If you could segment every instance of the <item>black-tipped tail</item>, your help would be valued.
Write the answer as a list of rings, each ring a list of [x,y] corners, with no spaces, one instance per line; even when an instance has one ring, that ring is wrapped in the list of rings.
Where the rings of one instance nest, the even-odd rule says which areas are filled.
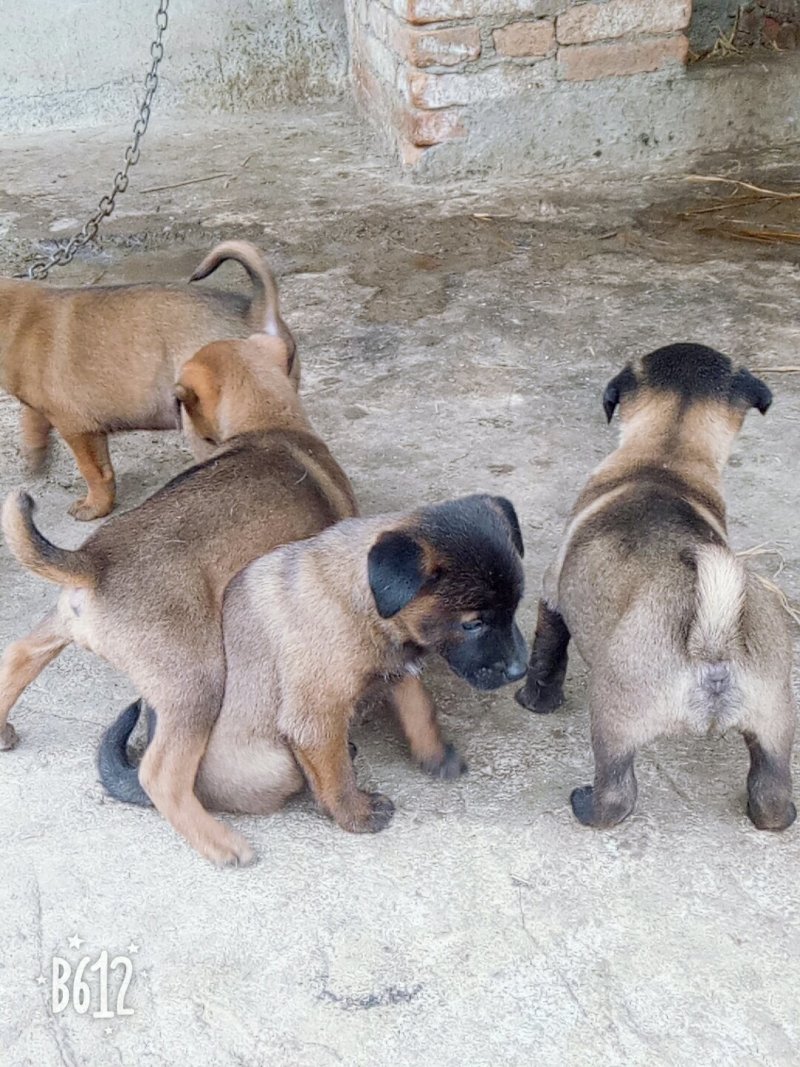
[[[148,741],[152,735],[153,714],[141,699],[126,707],[102,736],[98,750],[97,763],[100,780],[109,795],[121,801],[141,806],[152,807],[152,801],[140,784],[137,767],[129,762],[127,749],[128,741],[139,720],[142,710],[146,710],[148,717]]]

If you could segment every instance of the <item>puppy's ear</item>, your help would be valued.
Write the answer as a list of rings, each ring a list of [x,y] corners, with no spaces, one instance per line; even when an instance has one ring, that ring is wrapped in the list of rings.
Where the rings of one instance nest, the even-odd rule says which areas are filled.
[[[731,399],[735,401],[744,401],[748,407],[755,407],[761,414],[765,414],[771,405],[773,397],[771,391],[765,382],[755,376],[743,367],[733,377],[731,383]]]
[[[381,535],[368,553],[368,572],[369,582],[379,615],[383,618],[391,618],[410,603],[419,592],[427,577],[425,569],[422,546],[409,535],[400,531],[390,531]]]
[[[213,368],[202,361],[189,360],[183,367],[178,381],[172,390],[176,400],[184,409],[199,436],[210,442],[215,443],[218,437],[217,426],[217,411],[220,394],[220,384]]]
[[[200,402],[196,392],[190,387],[179,382],[174,386],[173,393],[177,405],[184,408],[190,417],[196,415],[199,409]]]
[[[629,363],[625,368],[608,383],[603,395],[603,407],[607,418],[607,422],[610,423],[618,403],[624,394],[634,390],[638,383],[632,368]]]
[[[507,498],[500,496],[495,496],[490,498],[495,506],[501,511],[506,521],[510,531],[512,541],[520,557],[524,557],[524,545],[519,521],[514,506]]]

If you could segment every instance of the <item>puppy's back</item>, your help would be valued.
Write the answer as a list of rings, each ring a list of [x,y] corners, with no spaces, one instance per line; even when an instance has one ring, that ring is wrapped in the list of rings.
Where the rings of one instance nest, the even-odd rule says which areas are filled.
[[[143,585],[152,584],[154,593],[190,583],[200,576],[213,582],[215,594],[220,594],[228,580],[250,560],[283,544],[309,537],[341,519],[357,514],[357,506],[348,480],[322,441],[303,431],[273,431],[242,435],[210,459],[183,472],[138,507],[107,522],[84,544],[97,563],[99,591],[134,591],[134,595],[143,596]]]

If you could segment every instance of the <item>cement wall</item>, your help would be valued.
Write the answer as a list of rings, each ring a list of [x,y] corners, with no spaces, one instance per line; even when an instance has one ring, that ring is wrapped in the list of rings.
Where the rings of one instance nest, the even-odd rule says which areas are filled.
[[[495,102],[478,103],[463,110],[468,136],[432,147],[416,167],[416,177],[426,180],[481,174],[549,174],[561,171],[594,171],[599,174],[687,172],[701,166],[710,153],[734,153],[746,159],[759,149],[795,144],[800,136],[800,57],[795,53],[765,54],[755,63],[744,58],[722,63],[702,62],[674,74],[642,75],[566,85],[551,84]]]
[[[171,0],[158,105],[190,112],[257,110],[278,103],[334,96],[345,88],[348,52],[343,0]],[[12,0],[0,0],[0,130],[9,131],[45,127],[82,126],[131,121],[149,62],[149,45],[155,30],[156,0],[64,0],[27,4]]]

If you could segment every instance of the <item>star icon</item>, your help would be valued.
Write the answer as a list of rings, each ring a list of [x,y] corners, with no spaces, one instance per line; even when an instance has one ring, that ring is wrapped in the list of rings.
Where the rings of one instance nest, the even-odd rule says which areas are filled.
[[[113,1028],[109,1026],[104,1029],[105,1036],[109,1036],[113,1034]]]
[[[127,948],[128,953],[133,955],[139,952],[139,946],[135,942],[131,942]]]
[[[82,940],[77,934],[68,939],[68,943],[70,948],[79,949],[84,942],[83,938]]]
[[[47,981],[46,980],[45,976],[40,974],[36,979],[37,984],[41,985],[45,983]]]

